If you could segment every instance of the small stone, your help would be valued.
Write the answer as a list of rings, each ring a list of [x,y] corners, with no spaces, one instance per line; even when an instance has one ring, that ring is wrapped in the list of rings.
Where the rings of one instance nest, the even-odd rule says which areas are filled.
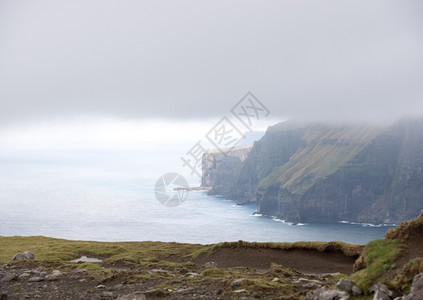
[[[19,279],[27,279],[31,276],[30,273],[25,273],[27,272],[23,273],[20,275],[19,274]]]
[[[215,262],[209,261],[211,262],[206,262],[203,266],[206,268],[211,268],[216,267],[219,265]]]
[[[260,294],[259,294],[256,292],[254,292],[254,294],[253,292],[251,296],[254,298],[261,298]]]
[[[124,284],[115,284],[117,285],[113,286],[113,289],[117,290],[122,289],[123,285]]]
[[[106,286],[104,285],[100,285],[96,286],[96,289],[106,289]]]
[[[174,292],[180,294],[184,295],[187,294],[191,294],[191,292],[195,289],[191,288],[181,288],[183,289],[179,289]]]
[[[147,299],[145,295],[144,294],[134,293],[135,294],[130,294],[122,295],[117,298],[117,300],[145,300]]]
[[[28,282],[39,282],[44,281],[44,278],[42,277],[32,277],[28,279]]]
[[[162,297],[166,296],[166,292],[162,289],[160,288],[156,288],[158,289],[153,289],[145,291],[144,293],[146,296],[155,297]]]
[[[85,269],[77,269],[73,271],[73,273],[82,274],[86,274],[87,272],[87,270]]]
[[[101,293],[101,297],[106,298],[114,298],[114,294],[113,292],[105,291]]]
[[[6,273],[1,280],[1,282],[9,282],[16,279],[17,277],[18,276],[14,273]]]
[[[151,274],[155,273],[168,274],[170,274],[170,271],[162,269],[153,269],[147,272]]]
[[[199,274],[194,272],[188,272],[190,273],[186,273],[185,276],[186,277],[194,277],[199,276]]]
[[[315,283],[311,282],[309,283],[304,284],[301,286],[305,289],[312,289],[320,286]]]
[[[278,277],[276,277],[272,279],[273,282],[277,282],[280,281]]]
[[[242,279],[235,279],[232,283],[232,287],[235,287],[240,286],[244,283],[245,279],[241,278]]]
[[[336,285],[338,289],[345,292],[350,293],[352,292],[353,284],[351,280],[346,278],[341,278],[337,284],[338,285]]]
[[[237,289],[239,290],[235,290],[234,293],[243,293],[246,292],[244,293],[248,292],[246,289]]]
[[[362,290],[357,286],[355,284],[352,288],[352,292],[351,292],[353,296],[357,296],[363,294]]]

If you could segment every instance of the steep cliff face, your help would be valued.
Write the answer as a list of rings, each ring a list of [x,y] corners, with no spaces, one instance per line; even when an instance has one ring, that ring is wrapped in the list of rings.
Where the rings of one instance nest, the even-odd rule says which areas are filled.
[[[310,222],[338,221],[342,220],[378,223],[395,223],[416,217],[423,208],[423,119],[402,121],[390,126],[344,126],[329,124],[292,124],[287,122],[271,127],[263,138],[257,142],[243,163],[237,166],[232,178],[228,173],[222,173],[225,177],[216,176],[214,180],[222,180],[226,182],[225,189],[229,198],[244,201],[257,201],[258,212],[293,221]]]
[[[304,134],[306,128],[284,122],[271,127],[267,131],[264,137],[260,140],[254,143],[254,146],[242,165],[241,170],[234,183],[228,196],[231,199],[241,200],[242,202],[255,201],[257,188],[260,181],[271,173],[274,167],[285,164],[296,151],[302,143],[301,138]]]
[[[251,150],[253,146],[242,146],[240,147],[236,147],[228,151],[223,148],[223,151],[215,150],[204,152],[202,159],[202,180],[201,187],[211,187],[208,193],[210,195],[222,195],[227,197],[233,185],[241,170],[242,164]]]

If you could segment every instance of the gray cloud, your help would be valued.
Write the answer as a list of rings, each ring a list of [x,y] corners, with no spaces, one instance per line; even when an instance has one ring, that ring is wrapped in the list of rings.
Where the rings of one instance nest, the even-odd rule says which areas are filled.
[[[249,90],[268,106],[273,117],[331,118],[346,119],[360,118],[389,118],[423,112],[423,37],[422,1],[414,1],[217,1],[123,1],[100,0],[86,1],[10,1],[0,1],[0,120],[17,120],[33,117],[45,118],[70,114],[102,114],[126,117],[200,118],[222,116]]]

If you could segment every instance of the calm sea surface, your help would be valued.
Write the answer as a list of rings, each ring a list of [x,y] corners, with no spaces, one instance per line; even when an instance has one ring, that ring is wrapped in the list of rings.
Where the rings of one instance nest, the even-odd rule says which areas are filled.
[[[382,238],[390,226],[372,226],[364,224],[333,223],[327,224],[313,223],[293,225],[269,217],[253,215],[256,205],[236,206],[235,202],[216,197],[209,197],[203,192],[190,192],[186,201],[181,206],[172,208],[162,206],[154,197],[154,184],[162,173],[174,171],[174,155],[165,151],[144,152],[135,150],[62,150],[48,151],[0,150],[0,235],[6,236],[19,235],[42,235],[52,237],[80,240],[117,241],[170,241],[207,244],[224,241],[235,241],[239,240],[264,242],[325,241],[337,240],[352,243],[365,243],[371,240]],[[193,185],[197,185],[195,178],[187,178]]]

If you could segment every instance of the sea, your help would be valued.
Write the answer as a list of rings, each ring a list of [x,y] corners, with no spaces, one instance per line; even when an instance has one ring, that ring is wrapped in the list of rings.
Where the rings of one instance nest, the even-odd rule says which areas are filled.
[[[182,163],[179,156],[168,149],[151,150],[133,149],[35,149],[0,149],[0,236],[44,236],[76,240],[115,241],[155,241],[208,244],[226,241],[279,242],[314,241],[339,241],[356,244],[364,244],[372,240],[383,238],[387,230],[395,225],[354,224],[348,222],[292,224],[276,218],[257,214],[255,205],[237,205],[237,202],[220,197],[210,196],[204,191],[190,191],[182,204],[175,207],[163,206],[156,198],[155,187],[162,174],[180,170]],[[186,169],[186,179],[190,186],[197,186],[200,180]]]

